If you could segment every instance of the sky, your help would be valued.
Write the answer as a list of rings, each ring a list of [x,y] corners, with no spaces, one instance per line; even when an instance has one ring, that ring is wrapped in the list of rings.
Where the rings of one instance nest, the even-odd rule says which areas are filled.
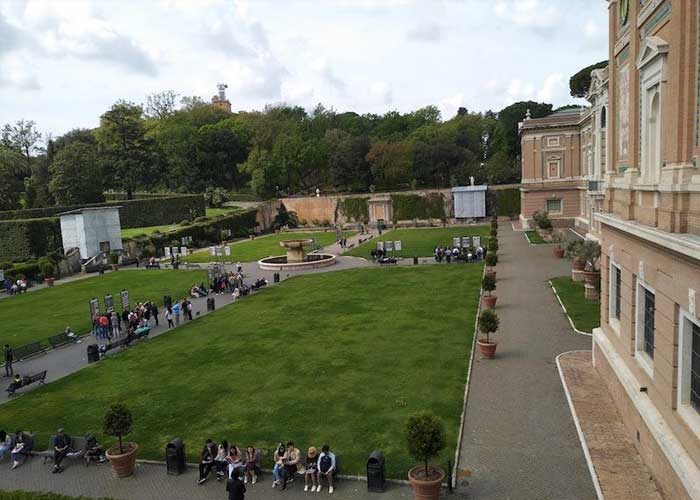
[[[516,101],[531,99],[561,105],[578,102],[569,96],[568,78],[581,68],[607,58],[607,0],[82,0],[0,0],[0,125],[21,119],[34,120],[42,133],[58,136],[74,128],[91,128],[99,125],[99,117],[119,98],[142,104],[150,94],[170,89],[182,96],[200,96],[209,101],[219,82],[228,84],[227,96],[234,111],[260,109],[266,105],[283,102],[311,109],[319,102],[340,112],[381,113],[394,110],[405,112],[435,104],[447,120],[462,106],[472,111],[498,110]]]

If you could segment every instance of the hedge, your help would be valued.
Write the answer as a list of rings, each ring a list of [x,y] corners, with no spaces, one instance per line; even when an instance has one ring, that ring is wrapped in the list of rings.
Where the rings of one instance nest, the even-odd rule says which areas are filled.
[[[99,500],[101,499],[88,499],[88,497],[71,497],[53,493],[23,492],[25,491],[0,491],[0,500]],[[103,498],[101,500],[110,500],[106,498]]]
[[[47,218],[0,221],[0,261],[21,261],[46,255],[51,252],[60,250],[62,246],[61,233],[59,219],[54,217]]]
[[[175,240],[181,242],[183,237],[192,237],[193,243],[197,246],[206,246],[211,243],[221,241],[221,230],[231,230],[231,238],[248,237],[250,230],[255,230],[258,208],[250,210],[190,224],[166,233],[154,233],[145,237],[132,238],[146,246],[153,246],[157,251],[167,246],[171,246],[171,242]]]
[[[393,216],[394,220],[407,220],[418,219],[422,220],[435,219],[442,219],[446,217],[444,205],[444,198],[442,193],[431,193],[425,196],[421,196],[416,194],[391,194]]]
[[[194,195],[178,195],[90,204],[52,207],[7,211],[0,211],[0,221],[5,220],[31,219],[52,217],[64,212],[89,207],[99,207],[119,205],[121,228],[145,227],[177,223],[185,219],[191,220],[197,217],[204,216],[206,211],[203,195],[196,194]]]
[[[336,209],[335,217],[337,222],[339,211],[348,221],[365,223],[369,223],[369,210],[368,197],[352,197],[348,198],[339,199]]]
[[[514,189],[493,190],[489,189],[488,194],[488,213],[491,214],[495,213],[500,216],[515,217],[519,216],[521,209],[521,194],[519,189],[513,188]]]

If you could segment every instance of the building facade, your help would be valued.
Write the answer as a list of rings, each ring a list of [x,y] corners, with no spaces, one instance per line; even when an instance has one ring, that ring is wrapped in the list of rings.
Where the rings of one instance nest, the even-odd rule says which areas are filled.
[[[111,251],[122,250],[121,227],[119,212],[119,206],[110,206],[108,207],[95,207],[85,208],[59,214],[63,247],[66,254],[73,248],[79,249],[81,260],[87,260],[101,253],[109,254]]]
[[[604,175],[607,163],[608,72],[606,68],[592,72],[592,81],[587,98],[592,107],[560,110],[544,118],[532,119],[528,116],[520,125],[522,149],[521,220],[523,227],[533,227],[533,213],[543,211],[548,213],[556,227],[573,227],[580,233],[592,238],[599,238],[599,226],[593,215],[602,209],[605,192]]]
[[[700,172],[697,165],[700,152],[700,35],[700,0],[609,0],[610,63],[608,67],[607,142],[601,156],[607,158],[602,169],[606,191],[602,210],[594,215],[601,242],[601,327],[593,332],[593,362],[610,389],[628,431],[660,489],[668,499],[700,499]]]

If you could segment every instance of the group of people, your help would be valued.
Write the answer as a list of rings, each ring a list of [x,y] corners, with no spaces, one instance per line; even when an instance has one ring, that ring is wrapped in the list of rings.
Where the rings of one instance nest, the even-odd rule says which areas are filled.
[[[149,302],[139,303],[131,310],[126,309],[120,314],[116,312],[112,307],[103,314],[98,313],[93,316],[93,325],[92,334],[98,339],[108,340],[120,337],[125,333],[130,336],[136,329],[151,325],[151,319],[155,321],[155,326],[159,326],[159,310],[155,302]]]
[[[243,451],[235,444],[229,444],[224,440],[218,445],[208,438],[203,448],[200,456],[198,485],[206,482],[210,473],[214,470],[218,482],[227,477],[227,488],[230,500],[243,500],[246,483],[256,484],[260,473],[261,453],[254,445],[250,445]],[[335,456],[327,445],[323,446],[320,453],[316,447],[309,447],[305,459],[299,450],[291,441],[286,444],[280,443],[274,454],[273,479],[272,488],[280,486],[285,490],[288,483],[294,481],[294,475],[298,473],[304,476],[304,491],[321,492],[323,488],[323,481],[327,482],[329,494],[334,492],[333,479],[337,469]]]
[[[21,277],[15,281],[8,278],[4,279],[4,286],[5,290],[8,295],[15,295],[20,294],[26,292],[30,285],[30,282],[23,277]]]
[[[443,247],[439,246],[434,249],[434,257],[436,262],[441,263],[444,261],[450,264],[453,260],[456,261],[461,260],[470,262],[482,260],[485,256],[487,251],[486,247],[481,246],[469,248],[462,247],[462,248],[456,246],[452,247],[448,246]]]
[[[168,324],[168,328],[170,329],[180,324],[180,318],[183,317],[184,321],[193,320],[193,304],[188,298],[184,298],[179,302],[175,302],[167,305],[166,308],[165,318]]]
[[[11,435],[0,429],[0,460],[3,460],[5,456],[10,455],[12,464],[12,469],[15,469],[25,462],[32,450],[33,446],[33,440],[29,435],[19,430]]]
[[[216,273],[213,277],[210,286],[210,290],[214,293],[218,294],[233,293],[236,288],[242,288],[244,284],[244,277],[241,264],[237,263],[237,271],[225,273]]]

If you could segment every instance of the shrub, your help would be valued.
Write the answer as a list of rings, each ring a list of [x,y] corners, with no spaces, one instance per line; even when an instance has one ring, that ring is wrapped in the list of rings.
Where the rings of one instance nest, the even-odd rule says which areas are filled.
[[[479,318],[479,329],[481,333],[485,335],[486,339],[486,343],[490,343],[490,335],[495,333],[498,329],[500,325],[500,321],[498,317],[494,311],[490,309],[485,309],[487,310],[482,311]]]
[[[107,435],[118,438],[120,453],[124,454],[123,447],[122,438],[130,433],[132,425],[132,415],[128,408],[122,404],[113,404],[104,416],[103,429],[104,434]]]
[[[445,445],[445,435],[444,428],[440,420],[434,415],[427,412],[409,416],[406,426],[406,433],[408,452],[415,459],[423,464],[426,477],[428,476],[428,463],[431,459],[436,458]]]
[[[219,187],[208,187],[204,194],[204,199],[207,207],[212,208],[218,208],[222,206],[226,202],[230,200],[230,196],[228,192],[224,189]]]
[[[41,261],[40,268],[41,274],[46,278],[53,278],[55,273],[55,268],[54,264],[47,260],[42,262]]]
[[[490,296],[492,292],[496,289],[496,279],[493,275],[487,274],[482,278],[482,289]]]
[[[490,231],[490,236],[493,237],[497,237],[498,233],[498,229],[496,228],[492,228]]]
[[[549,230],[553,228],[552,222],[548,215],[547,211],[538,211],[533,214],[533,220],[535,221],[538,228],[544,230]]]
[[[391,195],[394,222],[397,220],[408,220],[419,219],[423,220],[430,219],[441,219],[446,218],[444,207],[444,196],[440,193],[431,193],[425,196],[421,196],[416,194],[395,194]]]
[[[486,265],[489,267],[494,267],[497,265],[498,261],[498,257],[495,252],[493,252],[489,251],[486,256],[485,259]]]
[[[116,251],[112,251],[109,256],[110,263],[115,265],[119,263],[120,253],[121,252]]]

